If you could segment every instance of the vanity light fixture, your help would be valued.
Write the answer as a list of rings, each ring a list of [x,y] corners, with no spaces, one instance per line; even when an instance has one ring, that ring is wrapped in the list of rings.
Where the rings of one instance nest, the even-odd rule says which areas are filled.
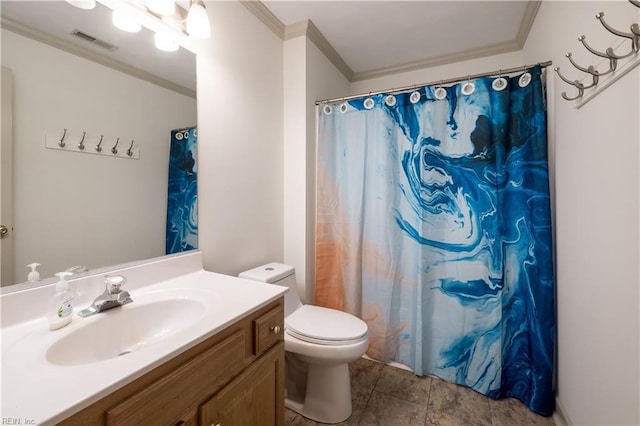
[[[146,0],[145,4],[148,9],[160,15],[165,16],[173,15],[175,11],[175,4],[174,0]]]
[[[179,46],[177,42],[169,35],[159,32],[154,34],[154,43],[156,48],[160,50],[168,52],[172,52],[178,50]]]
[[[66,2],[76,7],[81,9],[88,10],[95,8],[96,4],[96,0],[66,0]]]
[[[115,26],[120,29],[126,32],[139,32],[141,29],[141,24],[136,21],[131,15],[126,12],[122,10],[114,10],[112,14],[112,21]]]
[[[191,1],[186,22],[187,33],[194,38],[205,39],[210,38],[211,32],[210,25],[205,6],[203,0],[191,0]]]

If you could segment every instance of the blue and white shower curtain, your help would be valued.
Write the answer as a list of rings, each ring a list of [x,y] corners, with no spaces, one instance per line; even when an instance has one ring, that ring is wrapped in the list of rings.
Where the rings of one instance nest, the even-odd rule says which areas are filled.
[[[323,105],[319,112],[316,249],[316,303],[354,313],[364,319],[369,327],[370,343],[367,354],[377,360],[406,364],[418,375],[430,374],[474,389],[493,398],[516,397],[540,415],[551,415],[554,405],[552,384],[555,328],[551,222],[544,97],[540,66],[520,76],[503,79],[481,78],[443,88],[427,87],[394,96],[383,94],[341,103]]]
[[[166,254],[170,254],[195,249],[198,245],[198,231],[197,226],[198,220],[197,197],[197,129],[193,127],[185,129],[176,129],[171,132],[171,144],[169,162],[169,173],[168,196],[166,231]]]

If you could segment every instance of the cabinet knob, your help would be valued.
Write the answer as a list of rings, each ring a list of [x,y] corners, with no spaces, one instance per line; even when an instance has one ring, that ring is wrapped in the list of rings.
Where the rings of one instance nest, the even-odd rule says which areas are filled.
[[[282,328],[278,325],[274,325],[270,327],[270,330],[275,334],[276,334],[280,333],[281,329]]]

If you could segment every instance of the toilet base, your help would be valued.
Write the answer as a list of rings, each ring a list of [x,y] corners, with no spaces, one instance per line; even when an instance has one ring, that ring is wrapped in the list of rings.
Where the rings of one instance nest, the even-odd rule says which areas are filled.
[[[347,363],[334,365],[310,364],[305,363],[294,355],[287,353],[287,374],[297,375],[299,380],[302,373],[306,375],[306,383],[297,380],[293,382],[287,378],[287,391],[285,399],[285,406],[307,418],[322,423],[341,423],[350,417],[352,412],[350,375]],[[293,374],[290,370],[297,370]]]

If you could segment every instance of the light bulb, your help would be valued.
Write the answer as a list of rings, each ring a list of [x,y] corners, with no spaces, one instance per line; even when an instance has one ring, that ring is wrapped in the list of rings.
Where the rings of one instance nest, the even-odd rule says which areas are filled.
[[[193,0],[189,9],[186,24],[186,28],[189,35],[196,38],[206,39],[210,37],[211,32],[209,20],[202,0]]]
[[[96,4],[95,0],[66,0],[66,2],[78,8],[88,10],[95,8]]]
[[[178,50],[179,46],[174,39],[170,36],[166,34],[160,33],[155,33],[154,38],[154,42],[156,47],[160,50],[168,52],[172,52]]]
[[[146,0],[146,6],[152,11],[164,16],[170,15],[174,14],[175,10],[175,5],[174,0]]]
[[[115,26],[120,29],[126,32],[139,32],[141,29],[141,25],[133,19],[130,15],[125,12],[118,10],[114,10],[112,16],[112,21]]]

